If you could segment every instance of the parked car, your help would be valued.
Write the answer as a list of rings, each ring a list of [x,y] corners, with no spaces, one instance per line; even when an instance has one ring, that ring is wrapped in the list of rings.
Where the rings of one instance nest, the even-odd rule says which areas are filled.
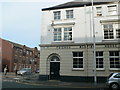
[[[39,73],[39,69],[38,69],[34,71],[36,72],[34,73]]]
[[[108,78],[106,83],[107,83],[108,86],[113,90],[118,90],[119,89],[120,90],[120,73],[111,73]]]
[[[17,74],[20,75],[28,75],[32,74],[32,72],[31,68],[22,68],[21,70],[17,71]]]

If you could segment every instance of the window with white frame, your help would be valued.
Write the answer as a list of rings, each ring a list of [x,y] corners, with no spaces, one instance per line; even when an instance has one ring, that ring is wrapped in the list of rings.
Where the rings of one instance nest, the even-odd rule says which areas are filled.
[[[54,41],[61,41],[62,40],[62,36],[60,35],[62,35],[62,31],[61,28],[54,28]]]
[[[26,51],[27,56],[29,53],[29,51]]]
[[[19,53],[22,54],[23,50],[21,49],[19,49]]]
[[[98,68],[104,68],[103,64],[104,66],[103,61],[103,51],[97,51],[96,54],[96,68],[100,69]]]
[[[116,15],[117,13],[117,5],[110,5],[112,6],[108,6],[108,14],[111,15]]]
[[[83,68],[83,52],[73,52],[73,69],[79,69]]]
[[[56,41],[72,41],[72,36],[73,38],[72,34],[72,30],[73,32],[72,27],[60,27],[58,28],[54,28],[53,35],[53,40]]]
[[[110,64],[110,68],[120,68],[120,51],[109,51],[109,56]]]
[[[106,24],[103,26],[104,32],[104,39],[114,39],[113,26],[112,24]]]
[[[102,16],[102,7],[96,7],[96,16]]]
[[[30,51],[30,57],[32,55],[32,51]]]
[[[54,11],[54,20],[60,20],[61,18],[61,12],[60,11],[56,11],[55,13]]]
[[[119,39],[120,39],[120,29],[116,29],[116,38]]]
[[[16,53],[17,53],[19,49],[16,47],[14,47]]]
[[[14,63],[17,63],[17,58],[18,58],[16,54],[14,57]]]
[[[66,18],[68,19],[73,18],[73,10],[66,10]]]
[[[67,41],[72,40],[72,27],[65,27],[64,30],[64,41]]]
[[[103,24],[103,29],[104,35],[104,39],[108,40],[111,39],[120,39],[120,30],[119,26],[120,24],[115,24],[112,23],[108,24]]]

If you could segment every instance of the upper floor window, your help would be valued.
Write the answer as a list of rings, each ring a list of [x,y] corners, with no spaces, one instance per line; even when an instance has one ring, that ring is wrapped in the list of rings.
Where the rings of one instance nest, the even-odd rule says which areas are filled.
[[[16,47],[14,47],[15,54],[16,53],[18,52],[18,48]]]
[[[109,15],[113,15],[117,14],[117,5],[110,5],[112,6],[108,6],[108,13]]]
[[[27,56],[29,53],[29,51],[26,51]]]
[[[72,27],[63,27],[65,28],[61,27],[59,28],[54,28],[53,39],[55,41],[72,41],[72,30],[73,32]]]
[[[31,57],[32,53],[30,50],[30,55]]]
[[[54,41],[61,41],[62,38],[61,33],[62,33],[61,28],[55,28],[54,31]]]
[[[96,7],[96,16],[102,16],[102,7]]]
[[[120,30],[119,26],[120,24],[114,24],[110,23],[112,24],[105,24],[103,25],[104,39],[108,40],[107,39],[109,40],[110,39],[120,39]]]
[[[105,24],[103,28],[104,28],[104,39],[113,39],[114,38],[113,29],[113,25],[111,24]]]
[[[15,54],[14,59],[14,63],[17,63],[17,56]]]
[[[73,10],[66,10],[66,17],[67,19],[72,18],[73,18]]]
[[[23,50],[21,49],[19,49],[20,54],[22,54]]]
[[[16,54],[18,52],[18,48],[16,48]]]
[[[60,20],[61,18],[61,12],[60,11],[56,11],[55,13],[54,11],[54,20]]]
[[[68,27],[64,28],[64,40],[67,41],[72,40],[72,27]]]

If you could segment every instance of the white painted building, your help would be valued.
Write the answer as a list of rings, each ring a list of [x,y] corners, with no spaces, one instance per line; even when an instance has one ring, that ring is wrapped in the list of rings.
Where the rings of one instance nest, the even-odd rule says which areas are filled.
[[[102,0],[99,0],[99,2],[94,2],[93,10],[95,11],[92,13],[92,9],[91,2],[86,2],[74,1],[55,6],[54,7],[46,8],[42,9],[42,22],[41,41],[40,48],[41,46],[40,65],[40,78],[54,79],[67,80],[71,80],[73,79],[77,81],[86,81],[93,80],[94,72],[93,68],[94,64],[95,63],[96,65],[96,75],[98,79],[104,78],[108,76],[111,72],[120,72],[120,42],[119,44],[120,36],[120,26],[119,28],[120,22],[120,13],[118,10],[118,5],[120,4],[119,0],[111,0],[111,2],[102,2]],[[95,39],[96,39],[95,44],[96,42],[96,62],[94,62],[93,61],[93,35],[92,26],[94,20]],[[94,18],[93,20],[92,16],[94,12]]]

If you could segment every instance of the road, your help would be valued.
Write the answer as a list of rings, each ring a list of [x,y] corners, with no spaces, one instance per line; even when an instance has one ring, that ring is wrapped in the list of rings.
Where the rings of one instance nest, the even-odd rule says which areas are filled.
[[[61,87],[57,86],[50,86],[40,85],[36,85],[25,83],[16,82],[12,81],[3,81],[2,86],[3,90],[5,89],[6,90],[8,87],[9,89],[16,88],[22,88],[20,89],[27,88],[33,89],[44,88],[50,89],[54,88],[61,89],[59,88],[63,89],[67,89],[67,87],[65,87],[59,86]],[[78,88],[76,89],[83,90],[107,90],[107,89],[93,88]],[[75,89],[77,88],[72,88]],[[108,88],[108,90],[109,90],[109,89]]]
[[[63,87],[52,86],[54,87],[50,86],[38,85],[34,85],[30,84],[17,82],[9,81],[3,81],[2,84],[2,88],[61,88]]]
[[[50,89],[50,88],[53,89],[51,88],[64,89],[68,88],[71,89],[72,88],[73,89],[76,89],[75,87],[73,88],[71,86],[69,85],[68,86],[64,85],[56,85],[58,84],[54,85],[50,85],[46,84],[47,85],[43,84],[37,84],[31,83],[19,82],[14,79],[16,78],[20,78],[20,76],[16,76],[18,77],[14,76],[14,74],[10,74],[12,75],[8,75],[8,77],[5,77],[5,75],[2,79],[2,86],[3,90],[10,89],[16,89],[14,90],[22,88],[21,89],[23,89],[23,88],[36,89],[42,88],[47,89],[45,88]],[[96,87],[95,89],[95,87],[89,88],[91,87],[86,87],[82,86],[84,87],[79,86],[79,88],[76,88],[80,90],[110,90],[106,88],[106,89]],[[62,84],[64,83],[59,83]],[[65,82],[64,84],[66,84]],[[66,83],[68,84],[70,83]],[[71,87],[68,87],[69,86]]]

